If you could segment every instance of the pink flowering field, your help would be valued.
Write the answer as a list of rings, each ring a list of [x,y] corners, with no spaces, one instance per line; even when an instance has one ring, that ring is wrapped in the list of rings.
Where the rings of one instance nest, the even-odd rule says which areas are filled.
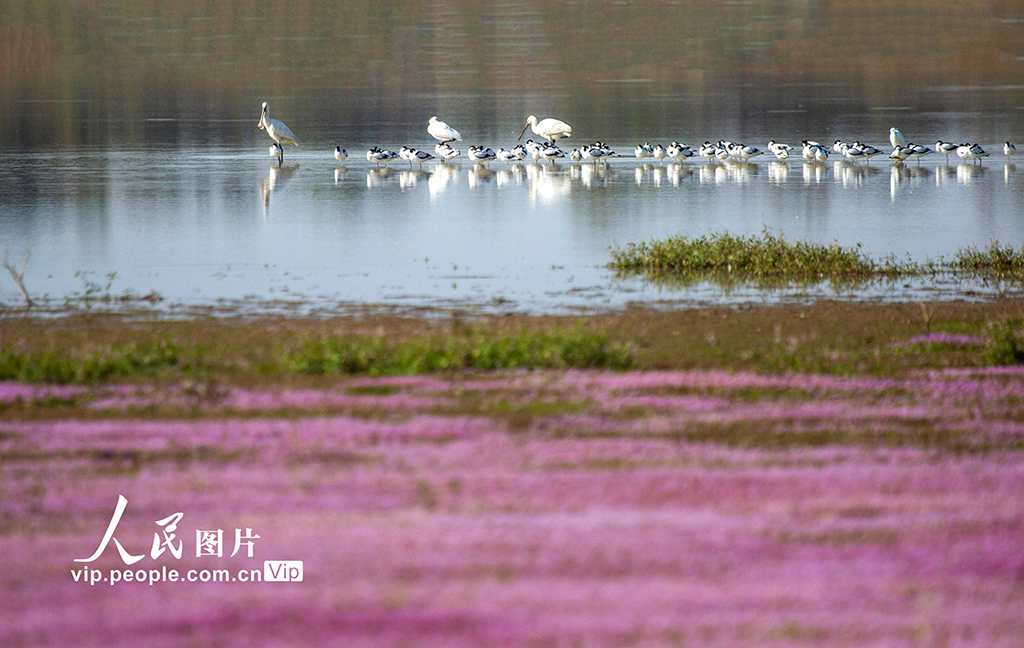
[[[900,378],[762,375],[713,371],[632,372],[564,371],[347,379],[324,389],[190,389],[133,385],[41,386],[0,383],[0,646],[343,646],[347,647],[624,646],[1024,647],[1024,373],[1018,368],[920,371]],[[303,561],[301,582],[250,582],[266,561]],[[90,563],[114,514],[120,494],[128,501],[112,537],[139,561],[128,568],[113,541]],[[227,582],[149,581],[173,569],[183,574],[227,570]],[[222,531],[221,557],[197,543],[197,531]],[[142,570],[144,582],[111,582],[110,573]],[[252,538],[232,556],[237,534]],[[182,514],[169,534],[167,517]]]

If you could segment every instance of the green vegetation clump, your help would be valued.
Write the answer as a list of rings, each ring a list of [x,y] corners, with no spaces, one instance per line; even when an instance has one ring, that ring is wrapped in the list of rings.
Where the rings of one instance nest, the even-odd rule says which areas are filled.
[[[989,364],[1000,366],[1024,364],[1024,334],[1021,317],[1010,317],[992,325],[989,335],[990,342],[986,347],[986,359]]]
[[[10,345],[0,347],[0,380],[12,380],[31,383],[92,383],[138,375],[152,375],[172,369],[189,369],[201,364],[202,347],[189,348],[188,359],[180,346],[169,342],[127,343],[104,345],[99,347],[69,350],[58,348],[49,348],[41,350],[21,351]]]
[[[481,331],[443,337],[428,337],[393,343],[383,336],[364,337],[331,335],[304,342],[285,357],[293,371],[309,375],[332,374],[413,374],[470,369],[490,370],[501,369],[601,368],[624,369],[632,365],[632,352],[626,344],[611,344],[605,335],[583,331],[555,331],[548,332],[521,332],[516,334],[492,335]]]
[[[26,383],[93,384],[111,380],[165,376],[211,377],[250,374],[255,367],[262,375],[304,375],[311,376],[361,374],[417,374],[464,370],[585,368],[624,369],[633,366],[633,352],[629,342],[611,342],[606,334],[577,329],[528,330],[505,332],[470,327],[445,334],[423,334],[393,338],[379,335],[351,334],[303,335],[268,347],[264,339],[257,350],[224,357],[204,342],[182,343],[165,341],[88,343],[80,345],[56,342],[35,349],[24,343],[0,345],[0,380],[12,380]]]
[[[624,250],[613,250],[611,267],[624,273],[635,272],[643,273],[650,278],[667,278],[671,276],[684,280],[688,279],[713,278],[725,279],[727,275],[763,282],[786,281],[819,281],[824,278],[856,280],[899,275],[907,270],[890,259],[882,262],[873,261],[862,252],[859,244],[854,248],[844,248],[837,244],[823,245],[801,242],[792,243],[765,230],[760,237],[746,237],[723,233],[715,233],[692,239],[682,235],[663,240],[653,240],[649,243],[631,244]]]
[[[614,249],[609,267],[623,274],[642,274],[651,281],[685,284],[704,280],[727,285],[744,281],[763,287],[795,283],[812,284],[826,281],[835,284],[847,285],[887,279],[927,276],[948,273],[955,276],[1003,280],[1024,280],[1024,248],[1018,250],[995,242],[981,250],[971,247],[961,250],[951,260],[899,261],[890,256],[877,261],[864,254],[859,243],[851,249],[836,244],[826,245],[789,241],[766,230],[759,236],[743,237],[724,232],[692,238],[681,235],[639,244],[629,244],[626,249]]]
[[[960,273],[984,276],[1000,279],[1019,279],[1024,277],[1024,248],[1017,250],[1010,246],[1005,246],[995,241],[981,249],[972,246],[959,251],[949,264],[951,269]]]

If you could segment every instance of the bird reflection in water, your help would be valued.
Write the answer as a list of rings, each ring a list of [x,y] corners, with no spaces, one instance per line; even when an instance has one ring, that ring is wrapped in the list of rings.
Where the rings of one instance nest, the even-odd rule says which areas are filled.
[[[380,186],[395,174],[395,171],[389,167],[385,166],[383,167],[375,168],[368,171],[366,179],[367,188],[375,188]]]
[[[399,173],[399,185],[402,190],[410,189],[416,186],[420,180],[427,180],[431,176],[430,172],[418,170],[404,170]]]
[[[935,184],[940,187],[943,186],[953,179],[955,172],[953,167],[945,165],[941,165],[935,168]]]
[[[827,175],[828,169],[824,164],[816,161],[812,162],[803,162],[803,179],[805,184],[820,184]]]
[[[648,163],[644,163],[634,169],[634,176],[635,182],[638,186],[643,184],[648,173],[653,170],[654,166]]]
[[[272,193],[280,190],[285,183],[295,174],[299,167],[297,164],[288,167],[278,166],[274,166],[269,169],[267,178],[260,181],[260,191],[263,199],[264,209],[264,220],[266,217],[270,202],[270,198]]]
[[[777,161],[769,162],[768,173],[769,181],[778,186],[785,183],[787,181],[789,172],[789,165],[785,162]]]
[[[666,169],[669,181],[672,183],[673,187],[678,187],[682,180],[691,177],[694,173],[693,169],[689,167],[685,167],[681,164],[677,163],[672,163],[667,166]]]
[[[731,161],[723,165],[727,173],[727,179],[735,183],[742,184],[749,183],[753,177],[757,175],[759,171],[759,166],[752,163]]]
[[[496,184],[499,188],[509,186],[513,184],[518,186],[522,185],[526,172],[522,164],[516,164],[506,169],[501,169],[496,172]]]
[[[1004,167],[1004,184],[1010,184],[1012,178],[1015,174],[1016,170],[1016,165],[1012,163],[1007,163]]]
[[[450,163],[435,165],[428,179],[428,188],[432,201],[439,196],[445,191],[449,184],[453,183],[458,178],[460,171],[458,165],[454,165]]]
[[[470,170],[468,174],[468,182],[470,189],[473,189],[483,185],[491,181],[496,176],[496,172],[489,169],[481,164],[475,164]]]
[[[890,166],[890,195],[891,201],[895,202],[897,194],[901,192],[905,187],[919,187],[930,174],[926,167],[920,167],[916,165],[909,167],[902,163],[897,163]]]
[[[957,173],[957,179],[960,184],[964,186],[968,186],[977,178],[987,172],[987,168],[979,164],[965,164],[958,165],[956,169]]]
[[[589,188],[598,185],[604,185],[613,174],[610,167],[606,164],[590,164],[588,165],[582,165],[579,171],[579,178],[584,187]]]
[[[344,166],[338,166],[334,172],[334,176],[335,184],[338,185],[347,173],[348,169]]]
[[[568,196],[571,192],[572,180],[570,174],[563,172],[551,172],[547,170],[530,175],[529,196],[531,203],[544,202],[553,202]]]
[[[666,174],[666,169],[662,166],[657,166],[650,171],[651,180],[655,187],[660,187],[661,183],[664,178]]]
[[[833,168],[833,173],[840,181],[843,187],[858,187],[864,184],[867,178],[878,173],[878,169],[867,165],[859,165],[844,161],[835,161]]]

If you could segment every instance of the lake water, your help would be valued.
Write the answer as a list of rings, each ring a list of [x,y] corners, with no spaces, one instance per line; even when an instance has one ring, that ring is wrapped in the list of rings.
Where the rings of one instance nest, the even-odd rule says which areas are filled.
[[[190,3],[155,9],[126,2],[50,8],[19,0],[0,10],[0,158],[0,243],[13,263],[32,252],[24,280],[32,294],[57,300],[86,293],[159,293],[168,304],[300,302],[312,308],[367,304],[410,306],[478,305],[546,312],[615,307],[631,302],[761,300],[805,293],[723,292],[709,285],[669,291],[607,271],[611,247],[677,234],[758,234],[765,228],[794,240],[862,246],[868,254],[933,258],[994,240],[1018,246],[1024,238],[1024,204],[1017,169],[1000,154],[1003,140],[1024,142],[1024,19],[1014,4],[968,3],[875,10],[866,5],[838,5],[825,12],[808,5],[765,0],[739,3],[670,3],[647,7],[614,3],[595,13],[585,3],[503,2],[475,6],[441,2],[345,4],[297,1],[288,21],[276,20],[262,2]],[[760,156],[751,164],[642,165],[630,156],[635,143],[732,139],[764,148],[768,140],[863,141],[886,149],[889,126],[898,126],[913,142],[978,141],[994,155],[978,167],[934,156],[894,167],[882,155],[869,165],[777,163]],[[379,171],[364,160],[368,146],[433,148],[424,127],[433,113],[462,131],[467,144],[512,145],[528,114],[559,117],[573,125],[573,146],[600,139],[624,155],[602,170],[587,164],[476,168],[466,161],[411,170],[401,161]],[[288,147],[282,168],[266,154],[270,141],[256,126],[263,100],[302,140],[301,148]],[[861,290],[855,297],[932,295],[936,286],[917,283]],[[7,275],[0,278],[0,301],[14,304],[21,298]],[[341,168],[331,154],[337,144],[351,156]],[[658,24],[679,26],[670,36],[651,29]],[[944,295],[964,286],[941,286]]]
[[[605,168],[582,165],[429,164],[411,171],[403,161],[379,169],[355,155],[340,166],[327,148],[289,150],[280,168],[259,142],[248,148],[214,148],[37,152],[10,159],[0,184],[4,195],[0,235],[13,261],[32,251],[25,282],[34,294],[58,297],[85,292],[88,282],[107,284],[106,274],[117,272],[111,293],[156,291],[172,303],[201,304],[222,300],[297,300],[324,307],[342,302],[435,305],[460,302],[545,311],[618,306],[630,301],[748,299],[751,292],[723,294],[708,286],[676,291],[645,286],[642,281],[616,279],[609,269],[610,247],[681,233],[696,236],[719,230],[756,235],[766,227],[793,240],[862,245],[868,254],[933,258],[996,239],[1017,245],[1024,237],[1024,197],[1018,187],[1024,174],[998,156],[982,165],[945,163],[942,158],[895,166],[887,162],[808,164],[801,162],[643,164],[633,159],[615,159]],[[8,302],[18,297],[11,282],[3,287]]]

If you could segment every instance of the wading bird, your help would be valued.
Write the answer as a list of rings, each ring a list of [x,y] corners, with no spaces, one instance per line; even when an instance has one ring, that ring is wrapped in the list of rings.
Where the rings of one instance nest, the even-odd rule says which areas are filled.
[[[462,140],[461,134],[456,130],[444,122],[439,120],[436,116],[432,116],[428,122],[427,132],[433,137],[443,144],[449,142]]]
[[[265,131],[276,144],[291,143],[299,147],[299,142],[291,130],[281,121],[269,118],[269,110],[267,102],[263,102],[261,117],[258,124],[258,128]],[[283,147],[279,159],[283,162]]]
[[[539,136],[544,138],[548,143],[552,144],[558,139],[571,137],[572,128],[567,124],[557,119],[551,118],[547,118],[538,122],[537,118],[532,115],[527,118],[527,123],[517,140],[520,140],[527,128],[531,128],[534,133]]]
[[[895,127],[891,127],[889,139],[891,144],[894,148],[899,147],[906,147],[906,141],[902,133]]]

